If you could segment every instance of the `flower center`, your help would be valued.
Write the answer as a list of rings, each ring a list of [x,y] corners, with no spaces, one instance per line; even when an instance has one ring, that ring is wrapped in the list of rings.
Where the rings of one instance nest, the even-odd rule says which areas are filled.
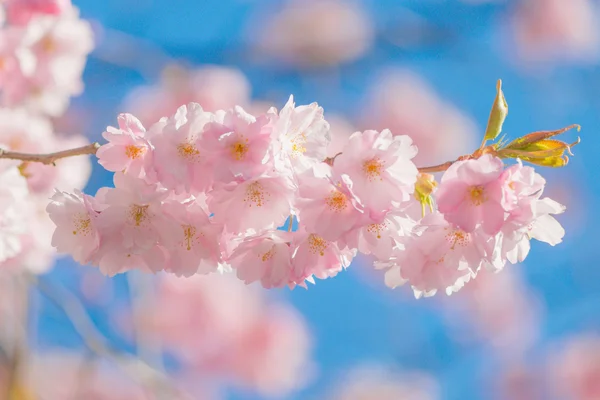
[[[370,181],[379,180],[383,180],[381,176],[383,170],[384,162],[376,157],[364,162],[363,165],[363,171],[369,180]]]
[[[80,235],[86,236],[92,232],[92,228],[90,216],[85,213],[79,213],[74,216],[73,223],[74,228],[73,235],[82,234]]]
[[[376,224],[371,224],[367,226],[367,232],[371,233],[372,234],[376,234],[377,239],[379,239],[383,236],[381,236],[381,232],[387,228],[387,226],[386,222],[382,222],[384,223]]]
[[[125,147],[125,153],[128,158],[133,160],[138,158],[144,154],[145,152],[145,148],[141,146],[129,145]]]
[[[186,248],[188,251],[192,249],[194,239],[196,238],[196,231],[197,233],[196,227],[195,227],[191,225],[182,225],[183,230],[184,234],[184,239],[183,244]]]
[[[450,250],[455,250],[456,244],[462,247],[466,247],[470,242],[470,238],[469,234],[459,229],[455,229],[448,233],[445,238],[451,244]]]
[[[247,138],[245,141],[239,140],[230,146],[231,155],[235,160],[240,161],[244,159],[249,149],[248,140]]]
[[[487,199],[485,195],[485,189],[483,186],[479,185],[480,186],[471,186],[468,190],[468,196],[472,204],[476,206],[479,206],[484,203]]]
[[[139,226],[149,218],[148,205],[143,206],[137,205],[132,205],[131,207],[130,205],[129,215],[135,225],[135,226]]]
[[[308,239],[309,249],[312,254],[323,256],[325,255],[325,250],[329,247],[329,242],[328,242],[319,236],[314,234],[310,234]]]
[[[261,260],[264,262],[268,261],[272,259],[274,254],[275,254],[275,247],[273,246],[269,251],[265,253],[260,256]]]
[[[296,135],[291,141],[292,145],[292,155],[291,153],[292,158],[296,158],[303,155],[307,150],[305,146],[307,140],[306,135],[304,133]]]
[[[197,160],[200,153],[196,147],[192,144],[188,142],[184,142],[177,145],[177,152],[179,153],[179,157],[189,161],[195,161]]]
[[[342,211],[347,208],[347,199],[345,195],[341,192],[337,190],[333,190],[330,195],[326,200],[326,203],[330,210],[338,213]]]
[[[263,187],[259,182],[255,181],[247,186],[245,197],[243,201],[246,202],[248,207],[252,207],[253,204],[258,207],[262,207],[265,203],[269,193],[265,191]]]

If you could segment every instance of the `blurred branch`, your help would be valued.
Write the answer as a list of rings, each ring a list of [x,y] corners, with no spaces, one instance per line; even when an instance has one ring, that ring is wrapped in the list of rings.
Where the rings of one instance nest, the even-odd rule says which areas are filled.
[[[30,280],[39,290],[45,296],[63,310],[75,329],[82,338],[88,348],[98,355],[115,362],[121,369],[142,385],[152,387],[154,393],[158,399],[186,399],[190,397],[176,387],[168,376],[161,372],[154,369],[133,355],[120,352],[110,347],[106,338],[100,333],[87,313],[84,306],[76,296],[62,286],[52,284],[31,275]]]
[[[28,351],[28,338],[29,300],[29,282],[22,276],[16,275],[12,277],[13,279],[12,292],[15,315],[12,322],[14,330],[11,335],[12,346],[9,361],[8,370],[7,399],[12,400],[21,400],[22,396],[23,380],[23,373],[26,369],[27,365]]]
[[[52,153],[44,154],[33,154],[16,152],[0,149],[0,159],[6,159],[19,160],[25,162],[39,162],[45,164],[53,164],[60,159],[74,156],[96,154],[96,152],[100,147],[99,143],[95,142],[95,143],[80,147]]]

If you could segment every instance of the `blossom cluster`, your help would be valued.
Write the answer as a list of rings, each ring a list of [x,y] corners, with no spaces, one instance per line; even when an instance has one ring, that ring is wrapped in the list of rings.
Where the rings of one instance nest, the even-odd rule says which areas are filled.
[[[83,145],[87,142],[82,136],[65,136],[55,134],[50,117],[56,117],[63,113],[71,96],[82,90],[81,76],[87,54],[92,48],[91,29],[88,23],[78,18],[77,11],[68,0],[6,0],[0,4],[0,150],[36,154],[50,153]],[[54,227],[45,210],[48,200],[55,188],[69,189],[82,188],[88,180],[91,170],[90,161],[84,158],[66,158],[57,161],[54,165],[0,159],[0,174],[3,184],[0,191],[0,266],[3,270],[24,268],[31,271],[40,272],[51,267],[55,256],[55,250],[50,244]]]
[[[256,117],[239,107],[211,112],[192,102],[147,128],[131,114],[120,114],[118,127],[109,127],[103,136],[108,141],[96,152],[101,166],[114,173],[114,188],[101,188],[95,196],[57,191],[47,209],[56,226],[52,244],[61,252],[70,253],[79,263],[97,265],[104,274],[112,275],[134,269],[151,272],[166,271],[183,277],[232,269],[247,284],[258,280],[266,288],[304,286],[307,282],[332,277],[350,265],[357,252],[374,256],[376,267],[386,270],[386,282],[391,288],[408,282],[417,296],[456,291],[483,268],[499,271],[507,262],[518,263],[526,257],[532,238],[554,245],[560,242],[565,232],[552,215],[563,212],[564,206],[541,196],[546,182],[531,166],[524,166],[520,160],[506,166],[503,160],[517,153],[537,164],[566,162],[564,158],[534,158],[547,155],[530,149],[546,136],[538,134],[503,147],[494,144],[451,164],[442,175],[439,186],[426,167],[420,171],[412,161],[418,150],[408,135],[393,135],[389,130],[357,132],[350,136],[341,154],[328,158],[329,126],[318,104],[296,106],[292,97],[280,111],[273,108]],[[553,149],[555,155],[563,152],[565,146]]]

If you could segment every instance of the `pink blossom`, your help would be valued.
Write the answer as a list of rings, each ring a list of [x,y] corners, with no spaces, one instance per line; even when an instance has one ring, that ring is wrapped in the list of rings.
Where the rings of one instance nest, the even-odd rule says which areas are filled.
[[[437,385],[433,378],[422,372],[414,371],[396,371],[387,367],[378,365],[359,365],[346,372],[343,378],[325,398],[333,400],[361,400],[366,399],[389,400],[434,400],[439,398]]]
[[[402,246],[397,247],[390,261],[375,263],[380,268],[387,268],[385,279],[386,285],[393,288],[408,282],[412,287],[416,297],[427,296],[432,296],[439,290],[444,290],[448,295],[461,289],[465,283],[469,281],[483,265],[487,265],[493,249],[493,242],[489,236],[482,235],[478,232],[472,233],[466,232],[447,222],[441,214],[434,213],[427,215],[415,229],[416,234],[406,239]]]
[[[247,237],[234,251],[228,261],[237,272],[237,277],[248,284],[260,280],[264,288],[283,287],[290,283],[290,277],[292,273],[292,266],[291,264],[292,252],[290,245],[292,238],[292,234],[287,232],[277,231],[270,231],[260,235]]]
[[[554,246],[562,242],[565,232],[561,225],[552,215],[564,212],[565,207],[549,198],[543,198],[532,203],[533,214],[531,219],[523,223],[523,221],[509,221],[503,228],[500,234],[497,238],[497,242],[496,246],[499,250],[498,255],[501,259],[506,259],[513,264],[524,261],[530,249],[530,241],[532,238],[549,244]]]
[[[193,70],[188,70],[179,65],[170,65],[163,72],[161,81],[156,85],[135,88],[127,97],[124,108],[134,114],[145,124],[150,124],[165,116],[174,114],[181,104],[199,103],[203,110],[214,112],[220,109],[228,109],[238,105],[245,107],[250,104],[250,94],[251,88],[247,78],[242,72],[235,68],[213,65],[206,65]]]
[[[476,160],[457,161],[443,175],[440,186],[435,195],[439,210],[449,222],[456,224],[459,228],[467,232],[473,232],[480,223],[484,232],[492,235],[499,232],[505,220],[505,203],[502,174],[504,165],[501,159],[489,155],[485,155]]]
[[[192,369],[195,379],[201,376],[224,379],[236,385],[255,390],[260,394],[284,397],[305,384],[305,379],[310,369],[310,335],[303,319],[288,304],[272,302],[258,287],[245,285],[232,274],[213,274],[205,276],[195,276],[183,279],[172,276],[163,276],[158,287],[157,307],[147,316],[147,329],[160,335],[167,351],[185,366]]]
[[[245,334],[238,339],[224,356],[236,383],[240,386],[253,388],[257,392],[269,397],[281,397],[305,386],[312,376],[312,364],[306,359],[312,345],[305,323],[300,314],[290,306],[283,304],[275,304],[269,306],[266,313],[251,326]]]
[[[107,190],[104,199],[106,205],[96,220],[98,229],[101,235],[101,242],[97,257],[92,262],[99,265],[103,272],[109,274],[120,272],[126,267],[143,266],[142,259],[152,271],[164,269],[166,262],[166,255],[163,248],[159,246],[159,242],[166,246],[173,245],[180,242],[183,238],[183,233],[180,226],[164,214],[161,202],[169,195],[165,189],[158,188],[156,184],[149,184],[140,179],[117,172],[114,177],[115,188]]]
[[[329,125],[323,116],[323,109],[315,103],[305,106],[295,106],[293,96],[290,96],[289,100],[279,114],[274,126],[272,135],[278,142],[281,147],[281,154],[285,156],[297,172],[302,172],[316,164],[323,162],[327,155],[327,147],[330,141],[329,129]]]
[[[282,176],[267,176],[240,182],[235,182],[217,187],[209,193],[208,202],[209,209],[214,215],[214,222],[224,224],[226,230],[232,233],[242,233],[250,229],[254,230],[271,229],[282,225],[291,213],[291,209],[294,192],[294,188],[291,181],[287,178]]]
[[[576,400],[594,400],[600,397],[600,339],[596,334],[589,333],[565,339],[559,345],[550,349],[548,360],[549,383],[553,392],[564,398]]]
[[[356,255],[356,250],[347,248],[333,241],[329,241],[318,235],[302,229],[294,233],[292,244],[293,259],[292,260],[292,278],[289,286],[293,288],[297,284],[306,288],[305,279],[314,284],[313,276],[319,279],[326,279],[334,276],[341,271],[349,266],[352,260]]]
[[[8,22],[11,24],[20,25],[25,25],[34,17],[38,14],[58,15],[70,9],[72,5],[70,0],[6,0],[5,2]]]
[[[109,171],[117,172],[120,171],[137,176],[141,175],[150,158],[152,147],[145,137],[145,129],[139,120],[130,114],[120,114],[118,118],[119,128],[109,127],[102,135],[108,142],[100,147],[96,153],[99,164]]]
[[[34,18],[26,25],[22,45],[32,51],[35,57],[35,67],[31,73],[14,76],[11,80],[6,82],[3,93],[3,100],[6,105],[13,106],[19,105],[35,111],[53,116],[58,116],[64,112],[72,95],[80,94],[83,88],[81,77],[85,64],[87,54],[93,49],[93,41],[91,28],[87,22],[79,19],[78,12],[74,7],[58,16],[54,15],[39,15]]]
[[[362,215],[362,206],[350,188],[352,184],[349,177],[344,175],[340,177],[340,181],[335,183],[331,179],[317,177],[309,173],[299,177],[299,196],[296,201],[299,221],[308,231],[313,232],[327,240],[336,241],[346,233],[356,227]]]
[[[283,8],[279,12],[259,21],[260,25],[259,40],[257,47],[258,52],[292,65],[304,67],[331,65],[352,61],[362,56],[370,47],[373,41],[374,34],[373,25],[364,12],[357,4],[336,0],[303,1],[293,0],[285,3]]]
[[[266,114],[257,118],[245,112],[240,106],[218,115],[218,122],[208,124],[200,145],[211,155],[212,166],[216,182],[228,183],[237,178],[252,179],[268,171],[272,164],[270,150],[272,128]]]
[[[167,120],[161,120],[152,127],[147,135],[154,149],[153,166],[158,181],[167,188],[179,191],[205,191],[212,185],[212,176],[209,166],[209,161],[214,156],[199,145],[199,141],[203,134],[206,125],[215,120],[214,114],[206,112],[195,102],[179,108],[176,113]]]
[[[57,190],[51,199],[51,203],[47,206],[47,211],[50,217],[56,226],[52,239],[52,244],[59,252],[71,254],[74,260],[84,265],[89,262],[93,253],[98,249],[100,241],[99,235],[95,224],[98,214],[93,208],[92,203],[92,199],[88,196],[77,191],[73,194],[58,191]]]
[[[378,215],[370,215],[364,214],[360,222],[357,227],[347,233],[340,242],[344,243],[350,248],[356,248],[360,252],[364,254],[373,254],[377,259],[382,261],[387,260],[391,257],[394,249],[405,235],[410,235],[415,224],[413,220],[409,218],[401,211],[395,210],[384,214]]]
[[[409,135],[419,150],[413,161],[419,165],[438,165],[442,160],[455,159],[462,155],[470,153],[477,144],[475,140],[478,129],[473,120],[449,102],[441,98],[431,86],[422,78],[412,72],[399,69],[391,69],[378,75],[366,98],[364,110],[361,121],[361,126],[377,130],[390,129],[394,135]]]
[[[220,243],[223,226],[212,223],[208,216],[201,206],[193,202],[186,204],[169,200],[162,206],[166,216],[173,218],[179,224],[183,234],[180,241],[172,247],[168,248],[170,257],[168,271],[180,276],[190,276],[196,273],[204,274],[217,271],[218,265],[221,261],[221,254]]]
[[[381,132],[374,131],[356,132],[350,138],[341,155],[336,157],[333,169],[334,174],[347,174],[352,181],[352,190],[366,208],[373,212],[384,212],[390,209],[393,204],[398,204],[411,200],[418,171],[411,159],[418,153],[416,147],[412,145],[410,137],[403,135],[394,137],[388,129]]]
[[[567,2],[559,0],[530,0],[518,3],[512,18],[511,27],[514,37],[511,49],[516,48],[517,55],[521,60],[541,66],[545,66],[550,62],[562,62],[566,61],[581,62],[593,62],[598,60],[600,46],[597,22],[598,14],[597,4],[590,0],[572,0]]]

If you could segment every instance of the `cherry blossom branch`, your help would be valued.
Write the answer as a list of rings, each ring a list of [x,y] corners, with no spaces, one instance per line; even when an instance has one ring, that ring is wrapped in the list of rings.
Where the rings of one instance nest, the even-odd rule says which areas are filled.
[[[29,276],[31,283],[38,288],[40,292],[59,307],[66,315],[77,332],[82,338],[87,347],[95,353],[114,362],[139,383],[153,387],[155,396],[160,399],[185,399],[190,398],[179,389],[175,387],[168,376],[154,369],[135,356],[119,352],[109,346],[107,339],[100,333],[87,313],[84,306],[75,295],[62,286],[52,284],[33,276]]]
[[[442,164],[436,165],[435,166],[419,167],[417,168],[419,172],[424,173],[430,173],[441,172],[445,171],[453,164],[459,160],[455,160],[453,161],[449,161]]]
[[[34,154],[17,152],[0,149],[0,159],[4,159],[19,160],[25,162],[39,162],[47,165],[51,164],[54,165],[57,160],[64,158],[82,155],[94,155],[100,147],[99,143],[96,142],[85,146],[47,154]]]

